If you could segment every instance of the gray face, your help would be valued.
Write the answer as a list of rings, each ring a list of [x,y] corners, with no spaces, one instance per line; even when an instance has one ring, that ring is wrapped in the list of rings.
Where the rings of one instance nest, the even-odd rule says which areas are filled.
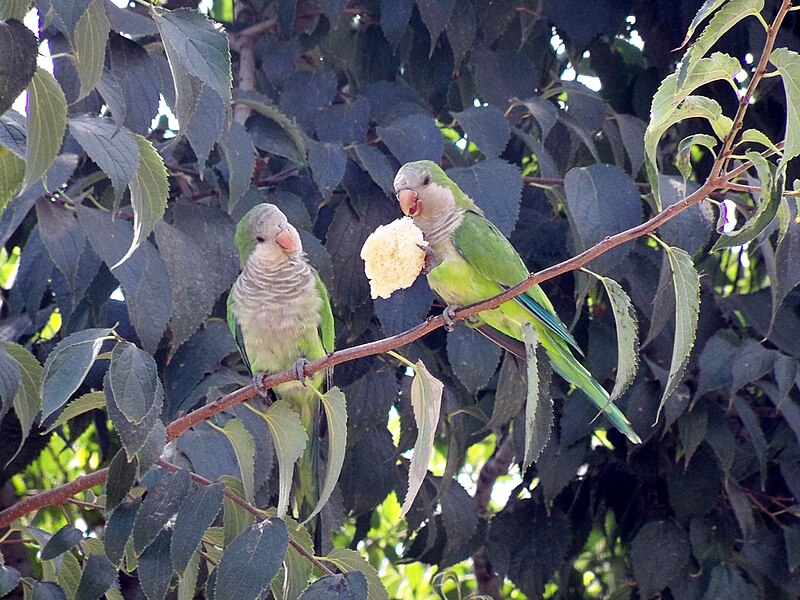
[[[250,234],[255,244],[253,255],[272,263],[277,263],[299,256],[302,252],[302,245],[298,232],[288,221],[284,214],[275,205],[265,204],[258,209],[257,214],[253,215],[253,222]]]
[[[420,165],[411,163],[404,165],[398,172],[394,180],[393,188],[396,194],[406,189],[414,190],[418,193],[422,193],[422,190],[430,184],[431,180],[428,170]]]

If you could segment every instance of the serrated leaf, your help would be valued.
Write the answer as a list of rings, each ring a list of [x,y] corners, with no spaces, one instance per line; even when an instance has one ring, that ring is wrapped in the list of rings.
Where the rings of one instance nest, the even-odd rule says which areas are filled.
[[[0,115],[9,110],[17,98],[28,86],[36,69],[36,62],[38,51],[38,40],[32,31],[25,26],[20,18],[0,22],[0,64],[4,65],[4,69],[0,73]],[[0,18],[7,19],[3,14]]]
[[[776,48],[770,56],[770,61],[776,68],[780,74],[783,82],[786,98],[786,111],[787,115],[783,153],[779,165],[779,173],[785,169],[789,161],[800,154],[800,54],[785,48]]]
[[[157,366],[153,358],[148,354],[129,342],[118,342],[111,353],[111,362],[108,373],[110,385],[118,408],[129,421],[135,424],[139,424],[149,412],[155,403],[156,391],[158,384]]]
[[[39,556],[40,560],[51,560],[62,554],[80,542],[83,538],[82,532],[71,525],[67,524],[57,531],[44,546],[41,550]]]
[[[196,597],[198,578],[199,580],[199,570],[201,558],[200,554],[196,553],[192,555],[187,566],[183,572],[179,577],[179,581],[177,591],[177,596],[178,600],[192,600]]]
[[[77,332],[69,336],[58,343],[48,356],[45,362],[42,378],[42,421],[59,409],[79,387],[98,355],[103,343],[113,331],[107,328],[94,328]]]
[[[256,153],[251,136],[243,126],[236,121],[231,121],[229,130],[221,137],[219,146],[228,165],[228,187],[229,191],[228,206],[228,212],[232,213],[239,200],[250,187],[253,174],[256,164]]]
[[[117,569],[106,556],[97,554],[91,554],[88,559],[83,570],[75,596],[75,600],[99,600],[106,591],[113,586],[118,585],[117,580]]]
[[[28,86],[27,115],[26,170],[25,179],[22,187],[26,188],[43,177],[56,157],[62,141],[67,121],[67,103],[63,92],[53,75],[38,66]]]
[[[609,402],[611,403],[620,398],[634,380],[638,367],[639,355],[638,323],[634,307],[629,297],[619,283],[609,277],[599,277],[605,288],[610,301],[615,320],[617,333],[618,363],[615,384],[610,396]]]
[[[165,473],[148,491],[141,506],[137,512],[133,528],[133,539],[135,551],[139,554],[154,541],[162,529],[178,511],[188,493],[191,479],[188,471],[182,469],[175,473]]]
[[[355,146],[355,152],[363,169],[369,173],[373,181],[388,195],[393,194],[393,169],[385,154],[373,146],[366,144],[359,144]]]
[[[125,500],[135,481],[137,469],[137,461],[128,462],[125,449],[121,449],[116,454],[109,465],[108,477],[106,481],[106,510],[109,511],[113,510]],[[101,397],[105,405],[105,395],[101,393],[96,393]]]
[[[177,59],[185,71],[216,91],[227,107],[231,103],[231,59],[228,39],[221,27],[195,10],[181,9],[169,11],[154,9],[154,19],[163,39],[167,39],[176,52],[167,54],[170,63]]]
[[[209,424],[215,429],[223,433],[230,442],[234,450],[239,468],[243,487],[244,496],[245,500],[252,503],[254,499],[254,475],[255,443],[252,434],[248,431],[240,420],[236,419],[230,419],[222,429],[210,423]]]
[[[206,531],[212,524],[222,508],[224,493],[224,487],[222,483],[218,482],[208,486],[202,486],[188,497],[179,510],[176,517],[170,549],[170,555],[173,567],[179,575],[183,574],[199,546]]]
[[[19,365],[16,360],[12,358],[3,345],[0,345],[0,415],[4,415],[11,407],[18,390],[21,375]]]
[[[308,588],[308,583],[314,567],[312,563],[304,556],[299,553],[295,546],[291,545],[288,549],[281,570],[271,583],[271,591],[277,600],[297,600],[304,589]],[[299,544],[307,551],[312,554],[314,553],[313,544],[310,533],[307,529],[292,519],[287,517],[285,521],[290,539]]]
[[[134,212],[134,236],[130,247],[126,253],[112,268],[118,267],[128,259],[133,253],[147,238],[163,215],[166,209],[169,190],[166,169],[160,156],[151,143],[144,137],[135,135],[140,157],[139,167],[130,183],[131,202]]]
[[[633,571],[642,597],[650,598],[668,585],[670,581],[678,575],[689,560],[691,549],[689,541],[685,531],[672,521],[656,521],[645,524],[638,532],[633,540],[631,547],[631,556],[633,564]]]
[[[18,570],[10,566],[0,565],[0,597],[4,596],[11,592],[19,583],[21,576]]]
[[[363,574],[359,572],[348,572],[350,573],[328,575],[321,577],[312,583],[300,596],[300,600],[368,600],[368,584]]]
[[[471,393],[475,394],[486,386],[495,371],[502,354],[502,348],[483,335],[467,327],[459,327],[447,334],[447,359],[454,373],[457,377]],[[421,318],[415,320],[411,326],[419,322],[427,314],[430,304],[428,303]]]
[[[669,376],[659,405],[657,419],[667,399],[679,384],[689,360],[690,353],[695,341],[699,315],[700,297],[700,285],[699,276],[694,267],[691,257],[682,249],[665,246],[672,274],[675,293],[675,336]]]
[[[416,4],[422,19],[429,31],[431,39],[430,44],[430,56],[432,56],[439,36],[448,24],[455,5],[455,0],[417,0]]]
[[[389,125],[376,127],[376,132],[399,162],[404,163],[419,160],[426,160],[439,161],[444,148],[442,134],[430,116],[419,114],[413,114],[393,120]]]
[[[471,197],[484,212],[487,218],[506,236],[510,236],[518,219],[522,189],[522,178],[518,167],[500,159],[486,159],[466,168],[449,169],[447,175],[457,183],[464,193]]]
[[[163,528],[156,538],[140,555],[137,564],[137,572],[143,593],[148,600],[163,600],[166,596],[173,573],[173,568],[171,562],[164,559],[168,553],[172,536],[172,530]]]
[[[216,569],[214,600],[255,600],[261,597],[278,571],[288,548],[288,533],[285,523],[278,518],[256,523],[226,546],[221,560]]]
[[[279,475],[279,498],[277,510],[277,514],[280,519],[287,511],[294,468],[294,464],[302,455],[308,440],[308,436],[301,423],[299,415],[291,409],[287,401],[279,400],[271,405],[265,413],[261,413],[270,429],[278,461]]]
[[[76,595],[82,573],[81,566],[74,553],[67,553],[60,558],[60,567],[57,573],[57,580],[58,584],[66,593],[68,600],[73,600]]]
[[[236,103],[248,106],[273,123],[285,138],[281,143],[264,149],[304,165],[306,161],[306,150],[302,135],[294,122],[271,103],[268,98],[250,90],[246,92],[238,91],[233,99]]]
[[[102,0],[93,0],[78,21],[72,39],[72,43],[75,51],[76,67],[80,81],[80,93],[77,99],[79,100],[87,96],[96,86],[100,79],[103,70],[110,26]]]
[[[136,515],[142,504],[141,498],[137,498],[132,501],[123,502],[116,507],[109,515],[106,522],[104,541],[106,554],[114,565],[118,565],[122,559],[131,534],[134,526]]]
[[[705,0],[704,4],[703,4],[695,15],[687,30],[686,35],[679,49],[686,45],[694,33],[695,29],[712,13],[723,4],[727,0]]]
[[[675,160],[675,164],[683,177],[684,180],[688,180],[692,173],[691,156],[691,151],[693,147],[698,146],[704,147],[712,151],[719,142],[716,138],[707,134],[692,134],[679,142]]]
[[[347,409],[345,395],[338,387],[333,387],[324,394],[320,399],[325,411],[327,426],[328,448],[326,459],[326,469],[324,482],[316,505],[312,511],[306,518],[303,524],[307,523],[320,512],[330,497],[338,480],[344,461],[347,442]]]
[[[135,136],[132,132],[108,119],[90,115],[82,115],[70,118],[69,123],[70,134],[78,141],[89,156],[108,176],[114,189],[116,202],[120,201],[126,188],[131,182],[140,166],[142,159]]]
[[[410,509],[425,478],[433,451],[435,436],[440,414],[443,389],[443,384],[431,375],[421,360],[417,360],[414,369],[415,373],[411,385],[411,402],[418,431],[408,474],[408,489],[401,510],[401,517],[406,515]]]
[[[229,109],[223,102],[219,95],[209,86],[202,86],[191,117],[188,123],[182,126],[186,136],[197,157],[198,169],[201,174],[204,172],[207,160],[211,151],[223,132],[227,131],[228,125],[227,117]]]
[[[59,427],[64,425],[70,420],[77,416],[96,409],[101,409],[106,406],[105,395],[101,392],[94,391],[86,393],[69,403],[59,415],[58,419],[51,424],[44,433],[48,433]]]
[[[342,180],[344,176],[347,163],[347,157],[340,143],[312,143],[308,150],[308,162],[314,181],[324,199],[330,200],[332,193]]]
[[[319,558],[324,562],[328,562],[332,564],[341,571],[346,572],[360,571],[366,577],[368,588],[368,600],[389,600],[389,595],[374,567],[357,552],[357,551],[345,548],[334,548],[327,556]]]
[[[524,323],[522,327],[522,335],[526,353],[527,375],[527,391],[525,409],[525,436],[523,470],[536,461],[550,438],[553,422],[553,402],[549,392],[551,374],[549,370],[540,371],[539,364],[539,345],[537,335],[531,323]]]
[[[464,131],[469,141],[475,143],[483,155],[488,158],[495,158],[500,156],[505,148],[510,135],[510,127],[502,112],[495,106],[481,106],[479,107],[470,107],[461,112],[453,112],[452,114]]]
[[[24,179],[26,170],[25,161],[20,158],[10,151],[5,148],[0,147],[0,214],[4,210],[9,201],[17,194]]]
[[[31,600],[67,600],[67,597],[63,589],[57,584],[52,582],[34,581],[31,592]]]

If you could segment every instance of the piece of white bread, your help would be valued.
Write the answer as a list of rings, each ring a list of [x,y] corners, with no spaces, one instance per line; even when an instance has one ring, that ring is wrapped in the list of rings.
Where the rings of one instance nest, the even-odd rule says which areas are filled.
[[[389,224],[379,226],[366,240],[361,250],[360,256],[365,262],[365,273],[370,281],[371,295],[373,299],[380,297],[388,299],[394,291],[411,286],[423,268],[425,260],[425,251],[419,246],[426,246],[422,232],[409,217],[402,217]]]

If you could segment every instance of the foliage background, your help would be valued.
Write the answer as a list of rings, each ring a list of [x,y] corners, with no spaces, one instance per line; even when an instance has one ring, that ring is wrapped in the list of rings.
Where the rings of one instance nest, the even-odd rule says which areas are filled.
[[[43,187],[35,182],[9,201],[0,219],[5,258],[0,337],[28,348],[42,365],[57,342],[85,329],[109,327],[153,356],[164,394],[160,420],[166,422],[247,383],[224,319],[224,298],[239,269],[231,233],[238,218],[259,201],[274,202],[301,231],[306,252],[332,292],[338,349],[393,335],[442,310],[423,280],[389,300],[371,301],[358,253],[369,232],[400,215],[390,191],[393,174],[404,161],[436,159],[512,241],[532,271],[551,265],[653,215],[644,172],[644,133],[654,92],[679,58],[678,48],[701,1],[542,0],[216,1],[201,7],[226,28],[233,53],[233,109],[225,92],[224,58],[214,55],[214,29],[200,21],[185,39],[203,44],[210,70],[204,78],[187,66],[177,99],[163,41],[188,57],[181,32],[159,30],[141,4],[122,10],[102,0],[78,3],[111,31],[106,37],[78,36],[71,1],[36,0],[42,26],[32,47],[48,42],[55,76],[68,104],[69,126]],[[800,224],[793,218],[779,242],[775,224],[748,245],[711,254],[717,211],[707,202],[685,211],[658,231],[662,240],[691,254],[702,277],[699,327],[688,369],[656,421],[673,349],[675,301],[664,252],[647,238],[625,244],[588,265],[622,283],[634,303],[642,344],[639,375],[619,403],[646,443],[633,449],[554,377],[551,388],[557,414],[552,438],[535,466],[521,476],[511,457],[521,455],[520,412],[524,399],[523,366],[462,325],[449,334],[440,329],[400,351],[423,362],[445,386],[433,468],[405,524],[395,522],[406,487],[407,454],[417,437],[404,369],[387,356],[362,359],[337,366],[333,380],[348,396],[348,449],[340,484],[322,519],[337,545],[359,549],[380,573],[392,598],[432,595],[432,574],[455,566],[444,590],[452,597],[475,590],[527,597],[677,597],[796,597],[800,592],[799,365]],[[125,426],[101,409],[80,414],[53,435],[19,405],[13,359],[3,352],[0,463],[5,465],[0,482],[21,492],[56,485],[107,463],[120,449]],[[607,299],[586,275],[549,280],[544,288],[586,352],[586,364],[598,380],[611,384],[617,364],[616,324]],[[151,141],[166,165],[170,188],[167,212],[126,263],[112,269],[132,243],[133,216],[125,186],[134,176],[132,133]],[[201,424],[167,447],[168,459],[209,479],[239,475],[237,457],[222,432]],[[711,128],[693,119],[670,130],[660,146],[662,203],[675,203],[707,175],[713,156],[697,146],[691,153],[691,179],[686,183],[675,165],[679,139]],[[239,407],[214,418],[220,426],[236,415],[255,437],[255,504],[268,507],[276,494],[275,457],[265,425]],[[744,123],[778,142],[786,128],[786,98],[777,77],[761,84]],[[754,18],[737,24],[716,47],[743,61],[742,87],[767,38]],[[67,521],[104,538],[105,514],[87,505],[40,511],[30,523],[52,534]],[[8,565],[46,581],[49,568],[11,544],[2,548]],[[723,81],[700,89],[733,116],[738,98]],[[7,111],[0,137],[6,166],[22,121]],[[73,396],[102,389],[107,360],[97,360]],[[797,22],[790,13],[776,45],[798,51]],[[68,550],[79,570],[105,551],[84,541],[80,552]],[[2,3],[2,18],[22,17],[31,3],[17,0]],[[125,596],[140,593],[137,571],[119,577]],[[748,193],[726,194],[746,216],[756,204]],[[160,95],[180,120],[180,136],[165,116],[158,120]],[[598,93],[575,80],[575,73],[599,80]],[[48,538],[27,530],[21,536],[37,547]],[[161,452],[158,446],[138,457],[145,466]],[[166,9],[197,6],[190,2],[165,2]],[[778,4],[767,1],[766,20]]]

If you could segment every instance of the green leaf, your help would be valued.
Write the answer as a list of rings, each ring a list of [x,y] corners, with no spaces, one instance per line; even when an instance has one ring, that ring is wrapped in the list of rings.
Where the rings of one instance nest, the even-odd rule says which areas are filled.
[[[0,115],[9,110],[17,98],[28,86],[36,69],[36,62],[38,51],[38,41],[34,33],[22,23],[22,17],[17,20],[10,20],[0,23],[0,62],[4,67],[0,72]],[[0,15],[0,19],[8,19],[8,16]]]
[[[343,572],[350,572],[359,571],[366,577],[368,588],[368,600],[389,600],[389,595],[380,578],[375,568],[356,551],[345,548],[335,548],[325,557],[321,557],[320,561],[331,563],[338,569]]]
[[[134,178],[130,181],[131,202],[134,212],[134,236],[130,247],[123,257],[111,268],[117,267],[126,261],[133,253],[147,238],[153,230],[157,222],[163,215],[166,209],[169,190],[166,170],[163,161],[152,144],[145,138],[139,135],[135,135],[140,155],[140,162]]]
[[[686,36],[685,37],[679,48],[685,46],[693,35],[695,30],[707,17],[721,6],[726,0],[706,0],[695,15],[687,30]]]
[[[0,4],[0,20],[5,20],[14,19],[22,21],[29,11],[31,6],[32,0],[6,0]]]
[[[117,569],[106,556],[95,554],[91,554],[86,563],[75,596],[75,600],[97,600],[110,588],[118,585],[117,576]]]
[[[109,381],[118,407],[128,421],[138,425],[151,409],[155,401],[158,380],[157,367],[153,358],[133,344],[128,342],[119,342],[114,348],[111,355],[111,363],[109,369]]]
[[[693,134],[683,139],[679,144],[674,163],[685,180],[689,179],[692,173],[691,156],[691,151],[694,146],[701,146],[713,151],[719,141],[715,138],[707,134]]]
[[[781,175],[777,174],[774,165],[770,164],[759,152],[746,152],[746,156],[756,168],[761,188],[760,198],[755,212],[741,228],[728,234],[722,234],[711,248],[711,252],[744,244],[753,240],[772,222],[776,215],[781,201],[783,184]]]
[[[773,141],[765,134],[758,130],[752,129],[744,130],[739,137],[739,143],[757,143],[771,150],[776,154],[781,154],[781,152]]]
[[[248,431],[240,420],[236,419],[230,419],[222,429],[210,422],[208,424],[225,435],[230,442],[234,450],[242,479],[244,499],[251,503],[254,501],[254,477],[255,443],[252,434]]]
[[[106,511],[114,510],[118,506],[125,500],[135,481],[137,468],[137,461],[128,462],[127,458],[127,454],[124,449],[120,449],[116,454],[109,465],[108,477],[106,483]],[[99,394],[104,401],[105,395]]]
[[[333,387],[320,398],[325,411],[327,423],[328,450],[326,460],[326,470],[324,482],[317,504],[311,513],[306,518],[303,524],[309,522],[314,516],[320,512],[330,497],[338,480],[344,462],[347,440],[347,411],[345,395],[338,387]]]
[[[140,554],[137,565],[137,572],[143,593],[148,600],[164,600],[173,574],[173,568],[171,562],[164,559],[168,553],[172,535],[172,529],[163,529],[155,540]]]
[[[693,265],[691,257],[683,250],[675,247],[665,246],[673,279],[675,295],[675,336],[669,376],[658,409],[658,415],[669,397],[679,384],[689,360],[689,356],[695,340],[699,315],[700,297],[700,285],[699,276]]]
[[[328,575],[321,577],[312,583],[300,596],[300,600],[368,600],[368,586],[365,576],[359,572],[348,572],[350,573]]]
[[[689,560],[691,549],[688,537],[683,529],[672,521],[656,521],[645,524],[637,533],[631,544],[631,556],[634,573],[641,597],[650,598],[666,587],[682,570]]]
[[[106,524],[104,541],[106,554],[113,564],[118,565],[122,559],[131,534],[134,526],[136,515],[142,503],[141,498],[136,498],[135,500],[123,502],[116,507],[107,517]]]
[[[67,105],[64,93],[52,74],[38,66],[28,87],[27,115],[26,172],[23,188],[26,188],[43,177],[56,157],[66,128],[67,116]]]
[[[408,513],[425,478],[433,451],[435,435],[439,419],[443,389],[443,384],[429,373],[422,361],[418,360],[414,367],[415,374],[411,384],[411,402],[418,431],[417,438],[415,442],[408,477],[408,489],[401,510],[401,517]]]
[[[60,341],[46,358],[42,379],[42,422],[59,409],[79,387],[95,360],[99,354],[104,341],[109,338],[112,330],[108,328],[94,328],[77,332]]]
[[[240,600],[260,598],[276,574],[287,552],[289,538],[285,523],[279,519],[271,519],[253,525],[225,547],[222,558],[217,566],[214,600]]]
[[[229,106],[231,99],[231,59],[228,39],[221,27],[208,19],[202,14],[195,10],[182,9],[169,11],[154,9],[154,19],[162,38],[174,51],[167,50],[167,57],[174,72],[173,61],[178,60],[185,71],[211,87],[223,100],[225,106]]]
[[[770,61],[776,68],[780,74],[783,82],[786,98],[786,111],[787,115],[785,131],[785,139],[783,153],[779,166],[779,172],[784,171],[789,161],[800,154],[800,54],[785,48],[776,48],[770,56]]]
[[[102,392],[94,391],[82,395],[69,403],[59,415],[57,419],[47,429],[44,433],[49,433],[58,427],[63,425],[77,416],[96,409],[103,409],[106,405],[105,396]]]
[[[15,413],[19,421],[22,434],[18,451],[22,448],[33,423],[41,408],[41,391],[43,373],[42,368],[37,359],[25,348],[15,343],[7,341],[3,343],[6,351],[19,365],[21,377],[13,403]]]
[[[71,525],[67,524],[57,531],[44,546],[40,552],[39,556],[41,560],[51,560],[62,554],[80,542],[83,538],[82,532]]]
[[[77,591],[82,573],[81,566],[74,553],[66,553],[59,559],[60,567],[57,573],[57,583],[64,591],[69,600],[73,600],[76,596]]]
[[[630,298],[619,283],[609,277],[599,277],[605,288],[609,298],[616,323],[617,337],[618,363],[615,384],[610,396],[609,402],[611,403],[620,398],[634,380],[637,371],[639,359],[639,348],[638,323],[635,310]]]
[[[299,415],[293,411],[285,400],[279,400],[271,405],[265,413],[261,413],[270,429],[278,460],[279,476],[279,498],[277,512],[279,518],[285,515],[288,507],[289,497],[294,469],[294,464],[302,455],[308,440],[308,436],[301,423]]]
[[[308,584],[309,579],[313,571],[313,564],[293,546],[289,547],[280,571],[271,584],[271,591],[277,600],[297,600]],[[311,554],[314,553],[312,540],[309,531],[291,518],[285,518],[289,536],[293,541],[298,543]]]
[[[102,0],[93,0],[77,23],[72,39],[73,47],[75,51],[76,67],[80,81],[80,93],[77,99],[79,100],[87,96],[95,87],[99,81],[103,71],[110,27]]]
[[[287,139],[288,144],[284,145],[284,150],[279,152],[277,148],[270,151],[300,164],[306,164],[306,150],[302,135],[296,124],[271,103],[268,98],[252,91],[238,91],[234,96],[235,103],[248,106],[274,123]]]
[[[531,323],[524,323],[522,329],[522,336],[525,347],[527,368],[527,378],[528,382],[525,409],[525,433],[524,456],[522,465],[524,470],[537,460],[550,437],[553,421],[553,403],[549,393],[550,381],[550,373],[546,369],[540,373],[539,366],[539,344],[537,335]]]
[[[141,506],[137,512],[133,528],[133,539],[135,551],[138,555],[154,541],[162,529],[178,511],[188,494],[191,479],[188,471],[182,469],[176,473],[166,472],[148,491]]]
[[[4,210],[9,201],[17,194],[23,181],[25,174],[25,161],[16,156],[15,154],[5,148],[0,147],[0,214]]]
[[[195,600],[197,589],[197,584],[199,576],[199,570],[201,557],[199,553],[194,553],[190,559],[184,571],[179,577],[179,581],[177,591],[177,596],[178,600]]]

